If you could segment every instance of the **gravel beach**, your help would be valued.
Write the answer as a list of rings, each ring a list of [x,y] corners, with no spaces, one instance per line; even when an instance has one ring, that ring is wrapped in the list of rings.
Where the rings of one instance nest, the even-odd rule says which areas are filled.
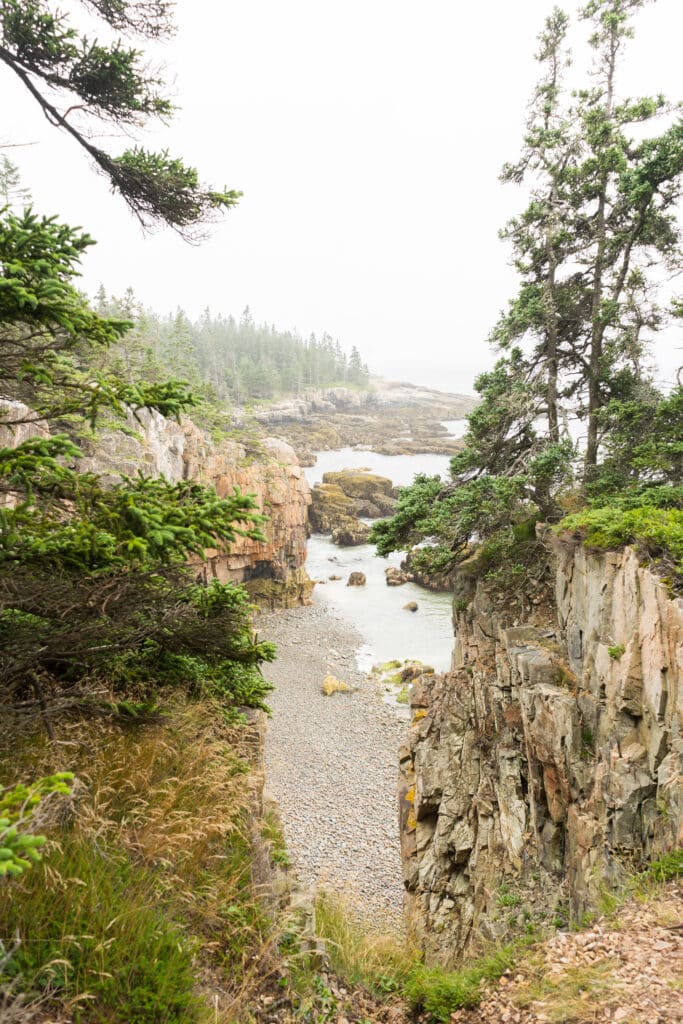
[[[397,749],[406,732],[407,722],[382,701],[375,684],[357,670],[354,655],[361,637],[337,612],[325,606],[317,605],[258,616],[257,627],[260,636],[277,642],[279,660],[264,667],[264,676],[277,687],[267,698],[273,712],[266,738],[266,789],[278,803],[290,854],[302,883],[341,893],[358,914],[379,923],[401,928],[403,894],[396,809]],[[353,692],[323,696],[320,685],[328,672],[352,686]]]

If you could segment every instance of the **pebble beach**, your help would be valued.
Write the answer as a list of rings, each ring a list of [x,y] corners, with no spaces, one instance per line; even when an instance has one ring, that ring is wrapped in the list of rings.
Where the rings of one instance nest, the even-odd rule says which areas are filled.
[[[258,616],[258,634],[277,643],[278,661],[263,667],[265,677],[276,687],[267,700],[272,710],[266,737],[266,774],[268,794],[278,803],[289,853],[301,883],[340,894],[357,915],[394,929],[401,927],[403,891],[396,810],[397,748],[406,735],[406,722],[382,700],[376,684],[356,668],[355,654],[362,640],[351,625],[330,607],[317,605]],[[352,687],[352,692],[324,696],[320,686],[328,672]]]

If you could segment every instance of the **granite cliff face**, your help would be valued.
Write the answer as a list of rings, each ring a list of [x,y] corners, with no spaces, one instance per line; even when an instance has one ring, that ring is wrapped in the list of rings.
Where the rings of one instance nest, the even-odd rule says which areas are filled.
[[[534,920],[577,919],[645,860],[683,843],[683,600],[673,597],[661,580],[640,565],[635,551],[591,552],[577,544],[545,538],[551,591],[520,626],[479,582],[465,610],[457,613],[457,640],[450,674],[420,680],[413,686],[411,739],[401,752],[400,815],[408,919],[431,960],[451,964],[481,939],[498,939]]]
[[[243,444],[233,441],[213,442],[209,435],[184,416],[179,424],[154,412],[142,412],[137,420],[131,414],[124,430],[113,429],[98,436],[79,463],[79,470],[97,472],[113,479],[122,474],[164,475],[169,481],[191,480],[214,487],[221,497],[230,494],[234,487],[255,495],[259,509],[269,517],[263,528],[266,543],[238,537],[228,553],[209,549],[204,563],[197,563],[197,571],[207,578],[246,583],[252,597],[265,607],[306,603],[313,588],[304,569],[308,523],[309,488],[293,449],[276,438],[265,438],[250,455]]]

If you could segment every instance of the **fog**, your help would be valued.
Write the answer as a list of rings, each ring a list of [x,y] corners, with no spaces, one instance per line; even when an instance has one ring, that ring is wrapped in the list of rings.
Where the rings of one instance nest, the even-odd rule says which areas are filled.
[[[147,144],[170,149],[197,164],[205,181],[244,190],[244,198],[201,246],[189,246],[168,230],[145,237],[123,204],[70,141],[47,124],[18,81],[4,67],[0,73],[2,108],[0,141],[23,145],[2,151],[18,164],[39,208],[85,227],[100,243],[87,257],[82,285],[91,295],[100,283],[117,295],[131,285],[142,302],[163,313],[179,305],[195,316],[206,306],[217,312],[238,314],[248,304],[255,318],[306,333],[328,331],[348,350],[356,344],[373,372],[458,391],[471,391],[474,375],[492,361],[486,337],[500,309],[513,294],[516,280],[497,230],[525,201],[520,189],[498,183],[500,166],[518,154],[528,98],[536,78],[535,38],[553,4],[546,0],[491,0],[477,4],[430,0],[419,4],[396,0],[348,0],[344,5],[322,0],[259,0],[237,4],[181,0],[177,6],[178,35],[154,54],[164,61],[180,110],[170,126],[144,135]],[[683,17],[681,0],[659,0],[640,13],[622,81],[623,90],[681,96],[679,52]],[[669,380],[681,359],[680,337],[673,334],[658,343],[659,379]],[[126,148],[128,140],[99,137],[114,150]]]

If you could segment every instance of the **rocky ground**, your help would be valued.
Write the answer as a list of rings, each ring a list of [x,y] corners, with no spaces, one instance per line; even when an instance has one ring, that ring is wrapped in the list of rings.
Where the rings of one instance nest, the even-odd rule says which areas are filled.
[[[451,454],[462,448],[462,441],[449,436],[443,422],[463,418],[476,406],[476,400],[470,396],[450,394],[410,385],[374,379],[368,392],[337,388],[309,391],[298,397],[267,404],[254,411],[256,428],[285,439],[295,448],[303,465],[313,465],[315,451],[336,449],[351,445],[360,445],[386,455],[430,453]]]
[[[633,900],[581,932],[561,932],[534,951],[515,969],[506,974],[476,1009],[458,1011],[451,1016],[451,1024],[563,1024],[567,1022],[605,1024],[612,1022],[623,1024],[680,1024],[683,1020],[683,881],[670,884],[653,898]]]
[[[407,728],[395,710],[383,703],[374,683],[356,669],[354,654],[360,641],[353,628],[331,609],[309,606],[260,616],[257,625],[259,635],[277,642],[278,661],[264,667],[264,674],[276,687],[268,699],[273,712],[266,739],[266,772],[268,791],[278,803],[289,851],[302,883],[338,891],[357,913],[400,929],[403,893],[396,810],[397,748]],[[351,685],[353,691],[324,696],[320,686],[328,673]]]

